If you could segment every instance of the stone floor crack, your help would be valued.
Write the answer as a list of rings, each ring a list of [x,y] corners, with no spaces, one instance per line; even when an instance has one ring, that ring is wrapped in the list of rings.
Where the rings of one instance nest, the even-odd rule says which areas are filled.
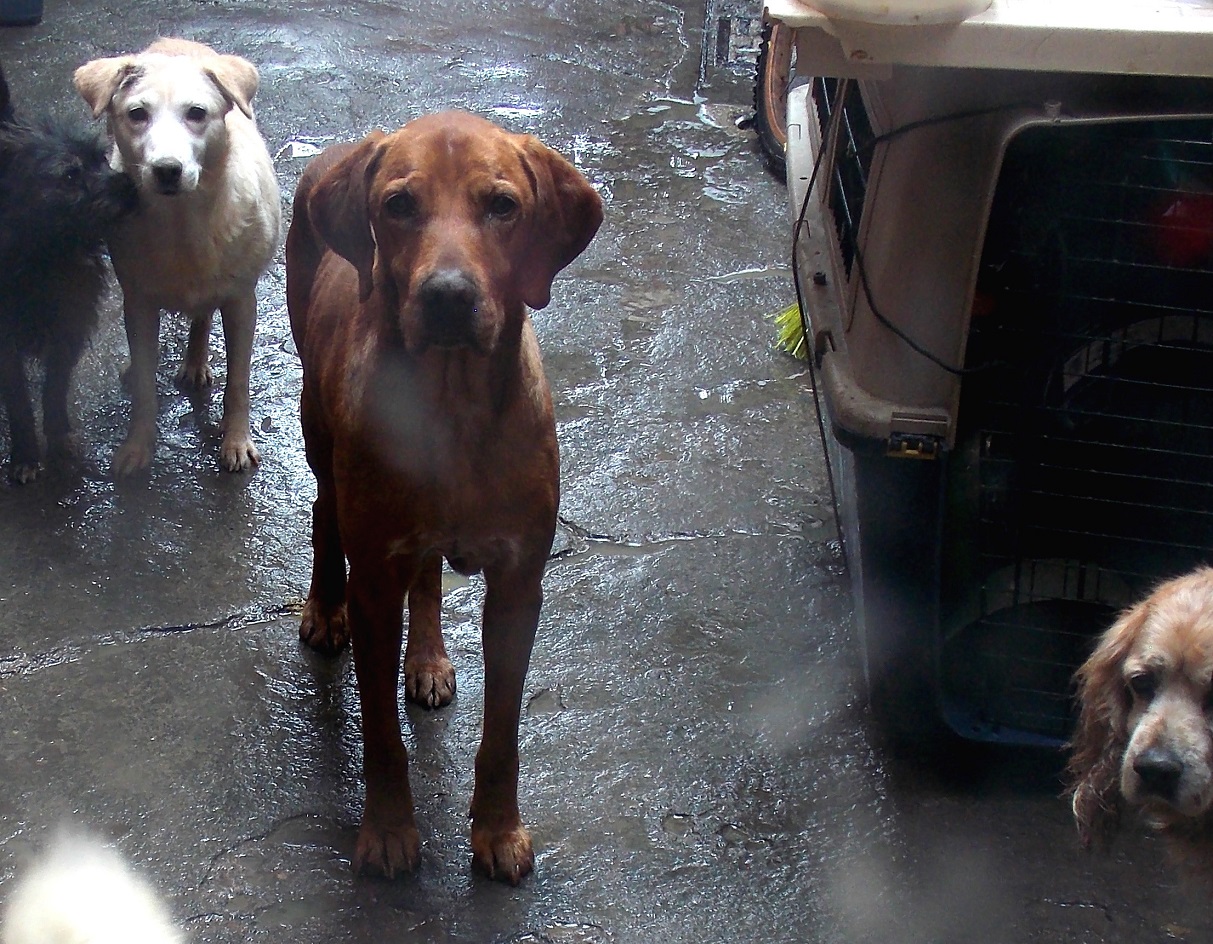
[[[40,653],[28,653],[20,652],[0,657],[0,681],[19,676],[27,676],[60,665],[79,660],[83,654],[97,647],[126,643],[153,636],[173,635],[202,630],[238,630],[301,612],[302,601],[240,611],[214,620],[168,625],[139,627],[94,637],[82,644],[56,647]]]

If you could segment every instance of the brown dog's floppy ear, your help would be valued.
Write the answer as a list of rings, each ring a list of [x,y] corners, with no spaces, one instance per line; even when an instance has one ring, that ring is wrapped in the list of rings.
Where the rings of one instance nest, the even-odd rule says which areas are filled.
[[[381,131],[373,131],[327,171],[314,187],[308,201],[308,213],[317,232],[334,251],[352,264],[358,272],[360,300],[365,302],[372,292],[376,248],[371,228],[368,200],[369,182],[378,164],[382,151],[381,144],[387,136]]]
[[[1122,673],[1124,664],[1150,612],[1147,600],[1124,613],[1103,635],[1092,654],[1076,673],[1080,711],[1067,770],[1073,812],[1083,845],[1105,841],[1118,826],[1123,800],[1119,785],[1121,768],[1129,737],[1127,718],[1130,697]]]
[[[259,86],[259,72],[252,63],[238,56],[230,55],[219,55],[217,63],[209,66],[204,70],[226,100],[251,119],[253,115],[251,103]]]
[[[99,118],[108,108],[115,94],[123,82],[134,73],[137,67],[134,57],[128,56],[95,59],[78,68],[74,73],[73,84],[90,108],[94,119]]]
[[[524,262],[520,286],[524,302],[533,309],[542,309],[549,303],[552,282],[558,272],[574,260],[586,248],[603,221],[603,206],[600,196],[572,164],[531,136],[525,136],[522,145],[523,162],[532,177],[536,191],[531,256]]]

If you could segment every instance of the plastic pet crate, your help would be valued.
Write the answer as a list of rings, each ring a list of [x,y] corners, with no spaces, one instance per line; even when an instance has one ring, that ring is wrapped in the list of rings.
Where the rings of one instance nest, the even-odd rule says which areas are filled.
[[[797,29],[796,71],[811,79],[789,94],[788,180],[801,281],[870,697],[881,720],[902,734],[951,731],[971,739],[1056,744],[1067,738],[1073,721],[1072,674],[1116,613],[1164,578],[1213,559],[1213,79],[1213,4],[1128,5],[1100,18],[1099,30],[1059,19],[1086,5],[1003,0],[959,25],[901,26],[834,20],[793,0],[770,0],[766,12]]]

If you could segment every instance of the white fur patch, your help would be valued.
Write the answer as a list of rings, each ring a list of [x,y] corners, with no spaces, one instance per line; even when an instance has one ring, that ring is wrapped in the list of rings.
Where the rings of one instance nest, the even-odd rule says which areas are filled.
[[[49,850],[17,880],[10,894],[0,930],[0,944],[179,944],[184,938],[171,922],[167,909],[148,884],[133,874],[117,853],[79,834],[63,834],[57,838]]]

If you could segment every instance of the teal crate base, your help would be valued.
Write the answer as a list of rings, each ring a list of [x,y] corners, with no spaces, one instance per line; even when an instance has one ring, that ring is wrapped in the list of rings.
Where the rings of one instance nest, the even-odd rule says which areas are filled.
[[[43,0],[0,0],[0,26],[22,26],[35,25],[41,22],[44,10]]]

